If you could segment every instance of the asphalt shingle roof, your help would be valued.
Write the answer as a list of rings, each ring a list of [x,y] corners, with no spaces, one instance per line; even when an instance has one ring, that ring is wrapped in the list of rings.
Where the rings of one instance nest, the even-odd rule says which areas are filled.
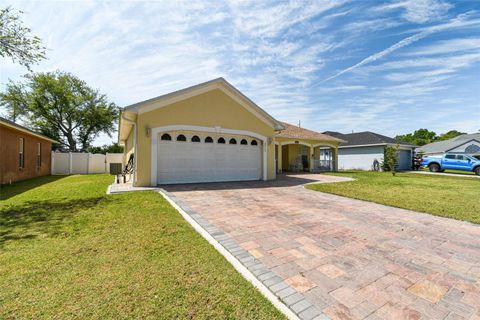
[[[360,132],[356,133],[344,134],[337,132],[331,131],[327,131],[323,133],[342,139],[342,140],[348,141],[342,144],[339,146],[350,146],[367,145],[390,144],[395,144],[398,142],[393,138],[372,132],[368,131]],[[414,145],[406,143],[400,143],[401,145],[414,147]]]
[[[467,142],[472,140],[476,140],[480,142],[480,133],[476,133],[474,134],[465,134],[448,140],[435,142],[417,148],[416,152],[429,153],[443,153],[455,148],[466,143]]]
[[[302,128],[285,122],[280,123],[286,128],[278,132],[276,136],[279,137],[298,139],[316,140],[325,141],[334,141],[338,142],[342,140],[341,138],[333,137],[333,136]]]

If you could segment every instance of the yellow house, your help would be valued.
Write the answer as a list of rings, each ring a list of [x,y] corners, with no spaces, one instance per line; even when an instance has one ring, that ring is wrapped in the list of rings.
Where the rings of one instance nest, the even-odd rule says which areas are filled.
[[[131,180],[134,186],[154,186],[162,184],[275,179],[277,173],[285,171],[336,171],[337,147],[342,140],[330,136],[277,121],[223,78],[219,78],[207,82],[125,107],[120,114],[118,140],[125,148],[125,163],[133,157],[133,172]]]

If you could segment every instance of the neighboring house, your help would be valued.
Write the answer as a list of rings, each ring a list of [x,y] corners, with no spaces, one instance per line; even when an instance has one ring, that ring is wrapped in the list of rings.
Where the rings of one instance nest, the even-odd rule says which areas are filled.
[[[327,131],[323,133],[342,139],[348,142],[340,144],[338,151],[338,169],[343,170],[355,169],[364,170],[372,170],[376,161],[381,164],[384,158],[385,146],[394,146],[398,143],[395,139],[382,135],[368,131],[348,134],[344,134],[337,132]],[[412,167],[412,158],[414,153],[415,145],[404,143],[399,143],[399,153],[398,170],[410,170]]]
[[[465,134],[448,140],[435,142],[419,147],[416,150],[417,153],[430,156],[437,155],[441,155],[448,152],[461,153],[469,154],[474,155],[480,155],[480,133],[473,134]]]
[[[55,141],[47,137],[30,130],[6,119],[0,117],[0,184],[5,184],[40,176],[50,175],[51,171],[51,153],[52,145]]]
[[[320,148],[328,148],[331,152],[328,170],[335,170],[337,148],[341,140],[319,133],[282,123],[276,120],[225,80],[219,78],[207,82],[125,107],[120,114],[118,139],[120,144],[125,146],[125,162],[134,154],[133,177],[133,184],[137,186],[153,186],[161,184],[275,179],[276,175],[284,169],[303,171],[327,170],[315,157],[320,155]]]

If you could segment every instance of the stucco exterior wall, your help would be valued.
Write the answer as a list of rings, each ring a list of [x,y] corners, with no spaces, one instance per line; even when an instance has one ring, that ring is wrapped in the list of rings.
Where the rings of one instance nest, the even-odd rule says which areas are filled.
[[[148,129],[174,125],[181,125],[210,127],[212,128],[219,127],[227,129],[251,131],[269,138],[271,143],[267,145],[267,179],[275,179],[274,161],[275,151],[273,142],[274,134],[274,129],[269,125],[261,120],[237,102],[220,90],[216,89],[191,98],[180,101],[154,110],[149,112],[138,114],[137,119],[137,179],[137,186],[146,186],[151,185],[151,137],[147,134]]]
[[[0,125],[0,184],[5,184],[41,176],[49,175],[51,172],[51,149],[52,143],[27,133]],[[19,169],[19,138],[24,138],[24,168]],[[41,166],[37,168],[37,143],[41,143]]]
[[[384,155],[384,146],[369,146],[365,147],[338,148],[338,170],[351,170],[355,169],[362,170],[372,170],[374,160],[382,162]]]

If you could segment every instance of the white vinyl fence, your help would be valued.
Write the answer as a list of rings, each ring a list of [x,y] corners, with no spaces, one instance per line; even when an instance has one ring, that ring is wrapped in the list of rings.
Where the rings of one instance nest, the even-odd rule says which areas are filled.
[[[80,153],[66,153],[52,152],[52,162],[51,171],[52,175],[82,174],[109,173],[110,167],[110,163],[123,163],[123,153],[107,153],[106,155],[102,154]]]

